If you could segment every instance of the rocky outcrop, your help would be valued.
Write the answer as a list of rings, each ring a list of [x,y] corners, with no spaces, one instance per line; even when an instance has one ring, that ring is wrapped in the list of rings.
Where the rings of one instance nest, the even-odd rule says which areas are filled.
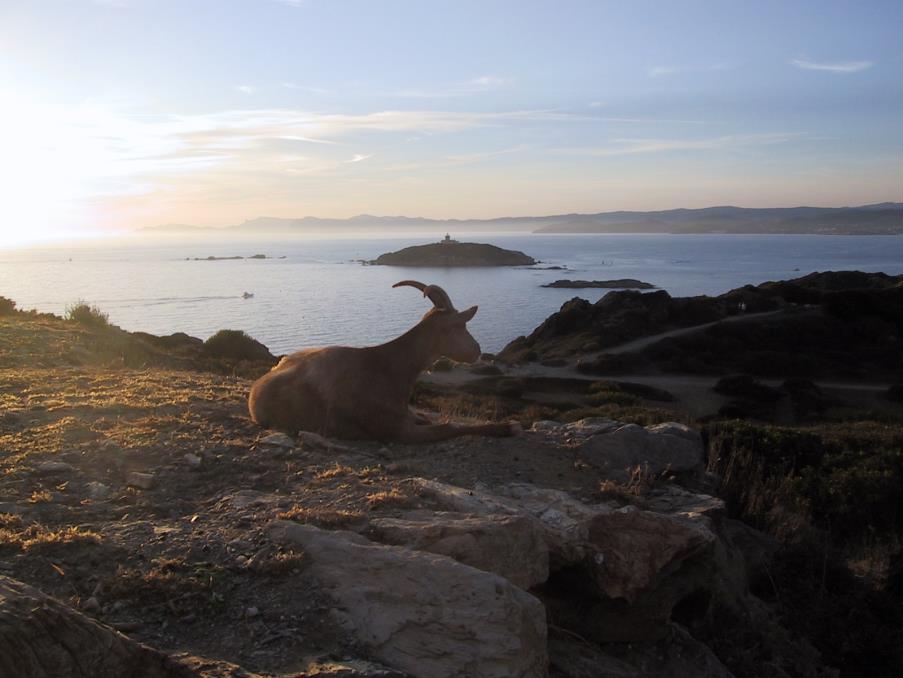
[[[302,548],[310,563],[304,575],[316,579],[336,602],[336,616],[377,659],[420,678],[538,678],[547,675],[546,624],[544,607],[538,600],[500,576],[469,567],[444,556],[392,546],[379,545],[351,532],[326,532],[312,526],[276,520],[269,530],[274,541]]]
[[[0,676],[20,678],[95,678],[99,676],[120,676],[124,678],[190,678],[195,673],[169,659],[166,655],[134,641],[112,629],[102,625],[22,582],[0,575]]]
[[[609,292],[594,303],[578,298],[565,302],[557,313],[550,316],[528,336],[518,338],[507,345],[498,355],[500,359],[514,362],[567,357],[580,352],[593,352],[646,336],[660,333],[668,330],[711,322],[725,317],[727,305],[719,299],[707,297],[673,298],[663,290],[644,293],[632,290]]]
[[[370,522],[371,536],[381,543],[401,545],[417,550],[445,555],[470,566],[502,576],[521,588],[528,589],[547,580],[549,572],[548,549],[536,524],[526,516],[493,514],[479,515],[445,512],[413,511],[400,518],[378,518]]]
[[[615,479],[626,479],[630,469],[640,467],[653,476],[658,476],[666,472],[680,473],[700,471],[705,461],[703,442],[698,431],[681,424],[671,422],[643,428],[634,424],[625,425],[603,434],[590,437],[581,447],[586,460]]]
[[[695,504],[685,494],[677,493],[675,506],[660,497],[659,512],[641,510],[631,506],[616,508],[608,504],[586,505],[562,491],[525,484],[512,484],[491,488],[477,487],[469,491],[433,481],[418,480],[421,491],[448,507],[473,512],[507,512],[531,517],[543,532],[551,566],[550,585],[545,589],[544,601],[584,634],[600,642],[612,641],[625,642],[659,637],[665,632],[674,606],[692,592],[711,588],[707,577],[714,568],[713,546],[717,539],[711,528],[709,518],[702,513],[685,508],[705,505],[705,497],[696,496]],[[582,606],[574,608],[573,596],[582,599]]]
[[[634,279],[596,280],[591,281],[583,280],[570,280],[562,279],[546,284],[541,287],[552,288],[581,289],[588,288],[615,289],[655,289],[655,286],[647,282]]]

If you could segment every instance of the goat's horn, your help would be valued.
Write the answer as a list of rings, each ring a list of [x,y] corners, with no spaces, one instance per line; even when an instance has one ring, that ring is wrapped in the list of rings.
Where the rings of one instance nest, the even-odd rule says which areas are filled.
[[[426,285],[420,282],[411,280],[405,280],[394,284],[393,288],[404,286],[410,286],[422,291],[424,296],[429,298],[437,309],[453,311],[454,307],[447,293],[440,287],[436,285]]]

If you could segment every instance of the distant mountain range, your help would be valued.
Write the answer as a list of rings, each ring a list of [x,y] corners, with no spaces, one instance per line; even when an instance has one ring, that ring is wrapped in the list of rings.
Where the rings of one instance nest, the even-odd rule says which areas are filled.
[[[440,220],[416,217],[360,215],[346,219],[335,219],[311,217],[293,218],[259,217],[237,225],[219,228],[205,228],[180,224],[168,224],[140,229],[141,233],[170,234],[232,233],[237,234],[324,234],[363,231],[408,231],[449,232],[500,231],[569,234],[604,233],[678,233],[781,234],[853,234],[858,235],[903,234],[903,203],[887,202],[856,207],[828,208],[822,207],[762,208],[744,208],[729,206],[644,212],[630,211],[461,220],[457,219]]]

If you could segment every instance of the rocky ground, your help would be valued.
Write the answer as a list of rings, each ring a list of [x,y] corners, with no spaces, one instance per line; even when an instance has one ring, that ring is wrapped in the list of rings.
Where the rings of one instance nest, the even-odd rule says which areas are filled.
[[[782,626],[772,604],[753,595],[778,542],[730,517],[716,491],[720,459],[707,459],[704,440],[669,392],[648,385],[535,377],[511,381],[494,365],[480,365],[469,384],[422,384],[416,402],[446,417],[518,418],[527,427],[522,436],[504,439],[465,438],[427,446],[386,445],[262,431],[246,417],[249,378],[269,367],[265,357],[227,359],[187,337],[153,338],[20,313],[0,320],[0,676],[177,676],[508,677],[835,675],[806,640]]]

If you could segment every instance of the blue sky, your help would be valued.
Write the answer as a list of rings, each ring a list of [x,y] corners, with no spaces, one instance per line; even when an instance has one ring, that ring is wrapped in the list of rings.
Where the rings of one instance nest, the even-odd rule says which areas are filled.
[[[137,227],[170,221],[222,226],[256,216],[350,216],[361,212],[439,217],[480,217],[735,204],[747,206],[840,205],[903,199],[903,2],[591,2],[259,0],[206,1],[132,0],[0,0],[0,143],[7,151],[0,160],[0,180],[17,227],[45,235]]]

